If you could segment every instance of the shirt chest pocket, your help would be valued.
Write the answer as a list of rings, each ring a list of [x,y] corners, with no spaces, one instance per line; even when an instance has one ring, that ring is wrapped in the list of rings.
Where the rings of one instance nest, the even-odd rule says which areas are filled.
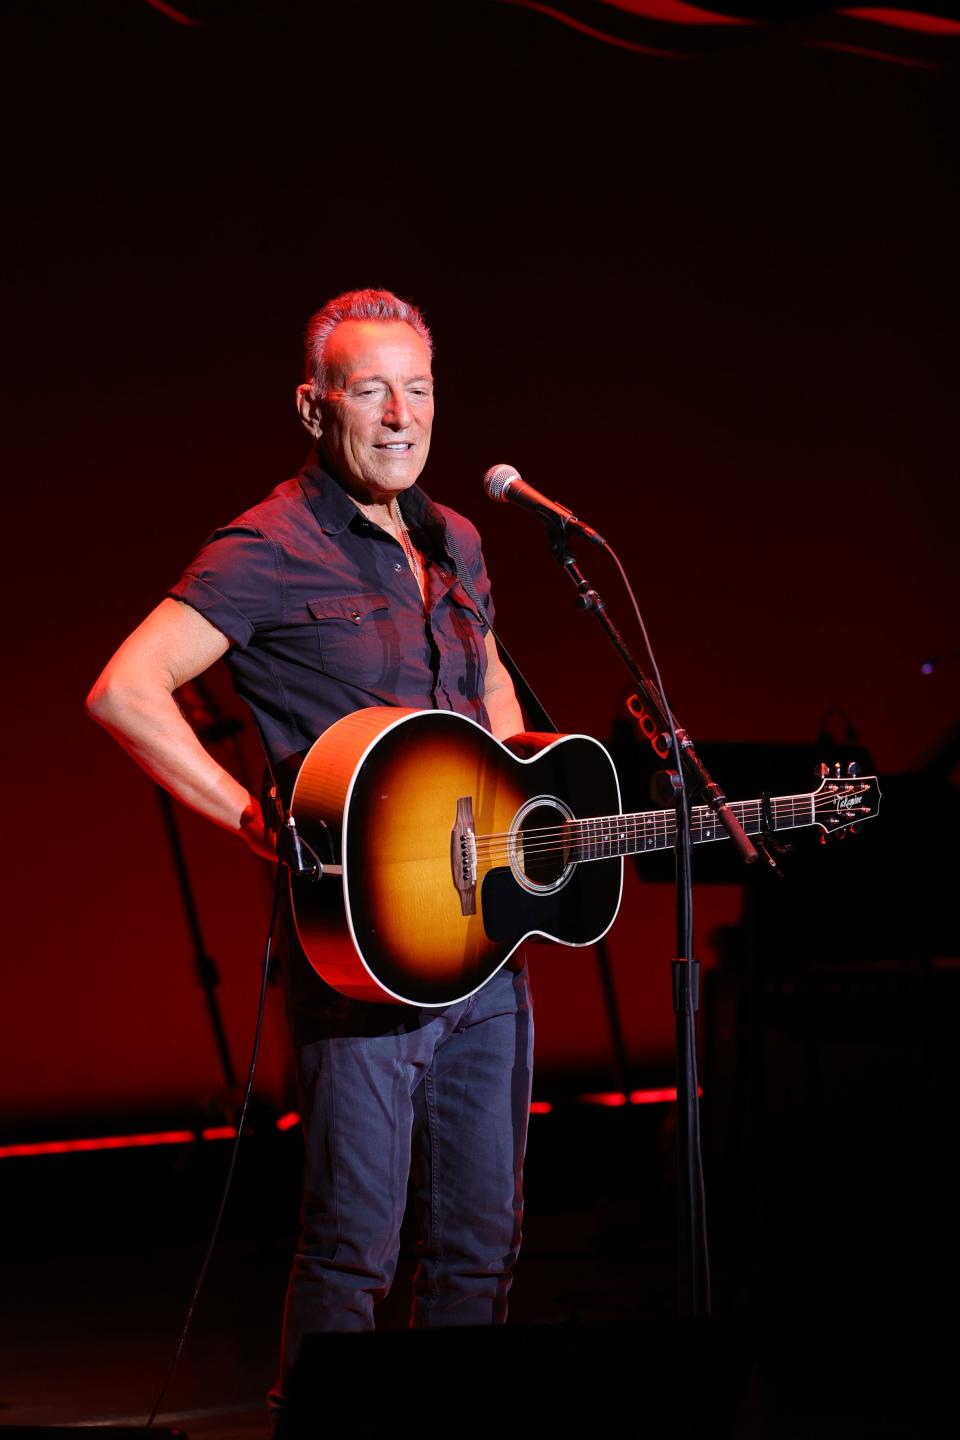
[[[322,667],[324,671],[349,683],[365,688],[387,688],[399,665],[400,649],[399,637],[385,595],[368,592],[360,594],[322,598],[307,601],[307,607],[316,624]]]

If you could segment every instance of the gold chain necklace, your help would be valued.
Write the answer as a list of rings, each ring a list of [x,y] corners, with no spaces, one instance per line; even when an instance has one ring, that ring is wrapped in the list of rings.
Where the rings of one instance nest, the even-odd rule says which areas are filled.
[[[399,506],[399,502],[394,501],[394,509],[400,542],[420,592],[422,602],[426,606],[426,578],[420,555],[413,543],[407,526]]]

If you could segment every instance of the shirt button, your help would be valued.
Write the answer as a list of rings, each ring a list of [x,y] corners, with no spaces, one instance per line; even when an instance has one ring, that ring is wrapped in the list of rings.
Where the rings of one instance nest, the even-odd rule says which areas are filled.
[[[351,618],[355,624],[359,624],[361,617],[358,611],[355,610],[351,612]]]
[[[393,567],[396,572],[400,572],[402,569],[402,565],[400,561],[395,562]]]

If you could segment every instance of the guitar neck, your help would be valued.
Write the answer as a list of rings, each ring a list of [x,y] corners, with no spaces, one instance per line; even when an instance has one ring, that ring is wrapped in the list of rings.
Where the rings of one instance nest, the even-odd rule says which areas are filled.
[[[577,859],[581,861],[630,855],[674,847],[676,839],[676,814],[671,808],[595,818],[570,823],[568,833],[573,832]],[[769,798],[768,805],[774,831],[794,830],[815,824],[815,794],[801,794]],[[727,833],[708,806],[695,806],[691,812],[691,836],[694,844],[728,839]],[[729,806],[748,836],[760,835],[764,828],[764,802],[760,799],[729,802]]]

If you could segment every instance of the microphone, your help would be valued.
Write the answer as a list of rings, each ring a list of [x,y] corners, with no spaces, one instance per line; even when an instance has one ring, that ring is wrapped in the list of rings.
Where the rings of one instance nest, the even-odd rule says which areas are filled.
[[[534,513],[547,525],[573,529],[591,543],[602,546],[606,543],[601,535],[574,515],[570,510],[545,496],[522,480],[515,468],[507,464],[499,464],[490,468],[484,478],[484,488],[489,498],[496,501],[513,503]]]

